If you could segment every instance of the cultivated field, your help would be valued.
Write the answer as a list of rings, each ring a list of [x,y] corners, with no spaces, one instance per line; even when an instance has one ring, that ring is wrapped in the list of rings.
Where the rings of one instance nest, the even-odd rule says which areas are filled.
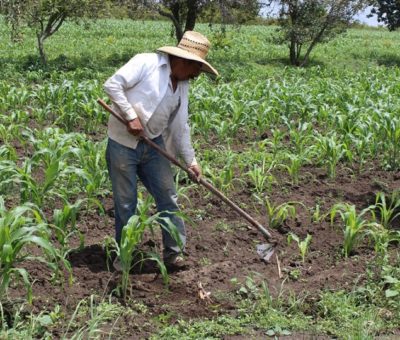
[[[135,257],[136,264],[127,278],[114,271],[111,264],[115,255],[112,195],[104,157],[108,115],[96,102],[97,98],[107,99],[101,87],[105,80],[136,53],[153,51],[162,45],[176,45],[168,23],[121,20],[99,20],[86,30],[77,25],[67,24],[45,44],[50,63],[46,69],[39,64],[34,37],[27,31],[23,42],[11,45],[5,23],[0,21],[0,309],[0,339],[59,338],[65,339],[112,338],[242,339],[271,337],[371,339],[379,336],[389,339],[400,337],[400,172],[400,35],[381,29],[353,29],[334,41],[317,47],[307,68],[299,69],[288,66],[288,47],[274,44],[275,28],[266,26],[228,27],[226,36],[221,36],[217,27],[197,26],[214,44],[209,60],[222,75],[214,80],[202,76],[191,84],[190,104],[192,137],[205,178],[269,229],[278,241],[277,250],[269,263],[263,262],[256,253],[256,245],[266,242],[262,235],[228,207],[177,170],[177,183],[181,206],[188,228],[187,266],[182,270],[166,274],[155,261],[145,260],[160,253],[160,231],[151,217],[155,210],[151,199],[142,189],[139,207],[140,221],[131,227],[145,227],[138,249],[144,257]]]

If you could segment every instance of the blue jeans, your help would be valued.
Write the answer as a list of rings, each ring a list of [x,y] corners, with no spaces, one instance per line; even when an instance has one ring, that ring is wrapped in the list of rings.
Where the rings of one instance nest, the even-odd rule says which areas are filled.
[[[127,223],[130,217],[135,214],[137,203],[137,178],[139,178],[149,192],[155,199],[157,210],[164,217],[169,217],[172,222],[176,227],[180,235],[181,240],[184,246],[186,239],[185,226],[183,220],[171,212],[179,211],[177,203],[177,196],[170,162],[155,150],[142,141],[139,141],[136,149],[129,148],[120,144],[109,138],[106,153],[107,166],[112,185],[115,213],[115,239],[120,245],[122,229]],[[162,229],[162,236],[164,248],[164,257],[180,253],[180,249],[168,232]],[[165,148],[162,136],[152,139],[160,147]]]

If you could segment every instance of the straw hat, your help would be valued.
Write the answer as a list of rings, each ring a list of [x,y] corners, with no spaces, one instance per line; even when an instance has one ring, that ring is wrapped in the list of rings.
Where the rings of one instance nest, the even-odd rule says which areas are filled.
[[[162,47],[156,50],[168,54],[186,59],[197,61],[203,64],[201,71],[210,73],[218,76],[217,70],[212,67],[205,59],[209,49],[211,45],[209,41],[206,37],[199,33],[194,31],[186,31],[183,36],[179,43],[177,47],[167,46]]]

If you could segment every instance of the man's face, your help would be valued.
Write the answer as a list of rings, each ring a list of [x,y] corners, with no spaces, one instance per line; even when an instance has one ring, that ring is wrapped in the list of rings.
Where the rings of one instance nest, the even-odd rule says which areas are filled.
[[[196,78],[200,74],[202,66],[202,63],[195,61],[180,58],[176,58],[174,62],[172,63],[171,68],[172,76],[179,81],[183,81],[192,79]]]

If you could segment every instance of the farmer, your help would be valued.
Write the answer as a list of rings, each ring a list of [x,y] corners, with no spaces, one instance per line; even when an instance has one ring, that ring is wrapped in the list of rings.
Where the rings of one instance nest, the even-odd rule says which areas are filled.
[[[137,178],[139,178],[149,192],[154,197],[158,211],[162,213],[162,217],[168,217],[176,227],[183,245],[186,241],[184,221],[173,212],[179,211],[173,175],[169,161],[139,138],[143,133],[155,143],[174,155],[182,158],[189,169],[198,180],[201,175],[201,169],[195,158],[195,153],[190,140],[190,129],[188,123],[188,100],[189,80],[197,77],[202,72],[218,75],[217,71],[205,60],[210,44],[206,37],[197,32],[186,31],[177,47],[167,46],[159,48],[157,53],[144,53],[135,56],[106,81],[104,88],[113,104],[113,109],[128,122],[127,126],[111,115],[108,124],[108,143],[106,153],[106,158],[112,185],[115,213],[115,239],[120,245],[122,229],[136,210],[137,202]],[[162,229],[164,263],[168,266],[179,266],[183,264],[182,251],[169,233]],[[115,270],[121,270],[118,257],[114,263]]]

